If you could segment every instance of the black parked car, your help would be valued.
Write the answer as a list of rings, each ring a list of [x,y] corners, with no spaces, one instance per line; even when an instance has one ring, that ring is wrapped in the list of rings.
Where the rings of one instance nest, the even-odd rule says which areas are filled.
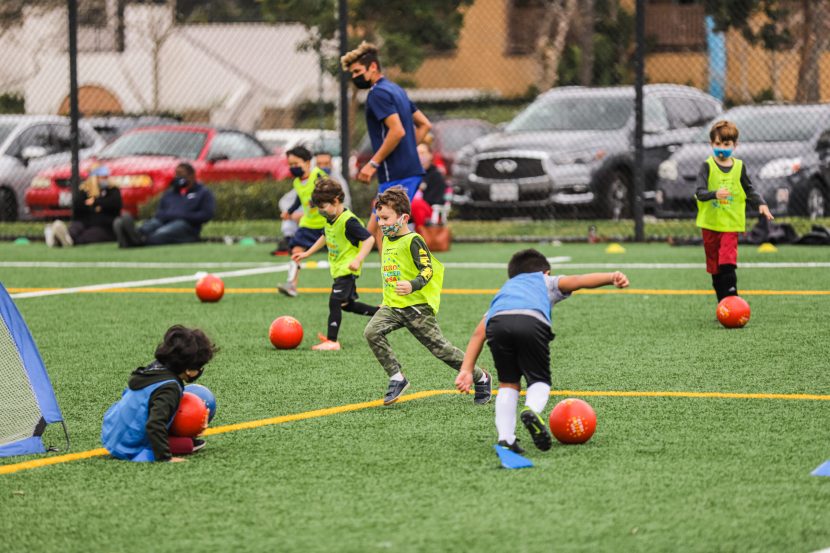
[[[745,162],[748,175],[754,186],[763,196],[774,214],[803,215],[821,217],[827,215],[828,183],[830,179],[830,105],[761,105],[736,107],[723,114],[721,118],[734,122],[739,130],[738,145],[733,155]],[[686,217],[696,214],[695,190],[697,174],[703,161],[712,154],[707,130],[692,144],[685,145],[660,166],[656,197],[656,215],[666,217]]]
[[[620,218],[629,216],[631,211],[631,193],[634,156],[634,87],[595,88],[562,87],[543,94],[517,116],[500,132],[479,139],[457,153],[454,167],[455,187],[454,204],[461,216],[474,218],[530,215],[541,218],[574,215]],[[694,88],[676,85],[647,85],[644,89],[644,138],[647,206],[653,200],[658,166],[678,147],[698,136],[701,126],[713,119],[722,110],[718,100]]]

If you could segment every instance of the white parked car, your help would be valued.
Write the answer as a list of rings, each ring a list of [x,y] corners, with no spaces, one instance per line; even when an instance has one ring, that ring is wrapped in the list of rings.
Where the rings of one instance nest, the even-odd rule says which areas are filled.
[[[26,190],[39,172],[55,166],[67,164],[71,161],[70,140],[70,123],[68,118],[59,116],[21,115],[0,116],[0,221],[14,221],[26,215],[23,199]],[[79,142],[81,158],[85,158],[101,149],[105,144],[105,140],[97,134],[89,124],[82,121],[79,124]]]

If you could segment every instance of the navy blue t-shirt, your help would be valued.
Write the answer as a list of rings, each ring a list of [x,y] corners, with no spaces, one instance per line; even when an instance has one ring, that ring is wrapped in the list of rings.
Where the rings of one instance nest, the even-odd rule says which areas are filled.
[[[369,91],[366,102],[366,116],[368,132],[371,140],[373,151],[377,152],[386,136],[388,130],[383,121],[391,115],[398,113],[406,134],[389,156],[382,162],[377,172],[378,182],[383,183],[425,174],[418,156],[414,124],[412,114],[418,109],[401,87],[382,77]]]

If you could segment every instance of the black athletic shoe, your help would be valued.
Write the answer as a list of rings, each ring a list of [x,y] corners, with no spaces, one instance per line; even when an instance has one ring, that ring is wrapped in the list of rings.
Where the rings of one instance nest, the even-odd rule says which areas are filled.
[[[206,441],[202,439],[194,438],[193,441],[193,453],[195,453],[200,450],[204,448],[206,445]]]
[[[508,444],[506,440],[499,441],[498,444],[499,446],[514,452],[514,453],[521,454],[525,453],[525,451],[519,444],[518,437],[512,444]]]
[[[389,405],[397,401],[402,394],[409,386],[409,382],[405,377],[402,381],[390,380],[388,388],[383,401],[384,405]]]
[[[546,451],[550,449],[552,445],[552,440],[551,435],[547,427],[542,418],[526,405],[520,412],[520,420],[527,429],[536,447],[542,451]]]
[[[476,382],[474,384],[474,391],[475,389],[474,400],[474,404],[485,404],[489,402],[492,396],[492,379],[490,374],[484,371],[486,378],[486,382],[482,383]]]

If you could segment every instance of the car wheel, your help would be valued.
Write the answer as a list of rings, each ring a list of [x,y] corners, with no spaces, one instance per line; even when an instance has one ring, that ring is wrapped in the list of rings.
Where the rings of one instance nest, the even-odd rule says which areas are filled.
[[[609,174],[604,194],[599,198],[599,202],[603,202],[599,206],[599,211],[605,215],[605,217],[616,220],[630,217],[631,209],[631,192],[630,179],[626,173],[618,169]]]
[[[814,181],[811,184],[806,196],[806,211],[811,220],[814,220],[825,216],[827,212],[827,200],[820,184]]]
[[[16,197],[13,191],[7,188],[0,188],[0,221],[8,222],[17,220],[18,216],[18,207]]]

